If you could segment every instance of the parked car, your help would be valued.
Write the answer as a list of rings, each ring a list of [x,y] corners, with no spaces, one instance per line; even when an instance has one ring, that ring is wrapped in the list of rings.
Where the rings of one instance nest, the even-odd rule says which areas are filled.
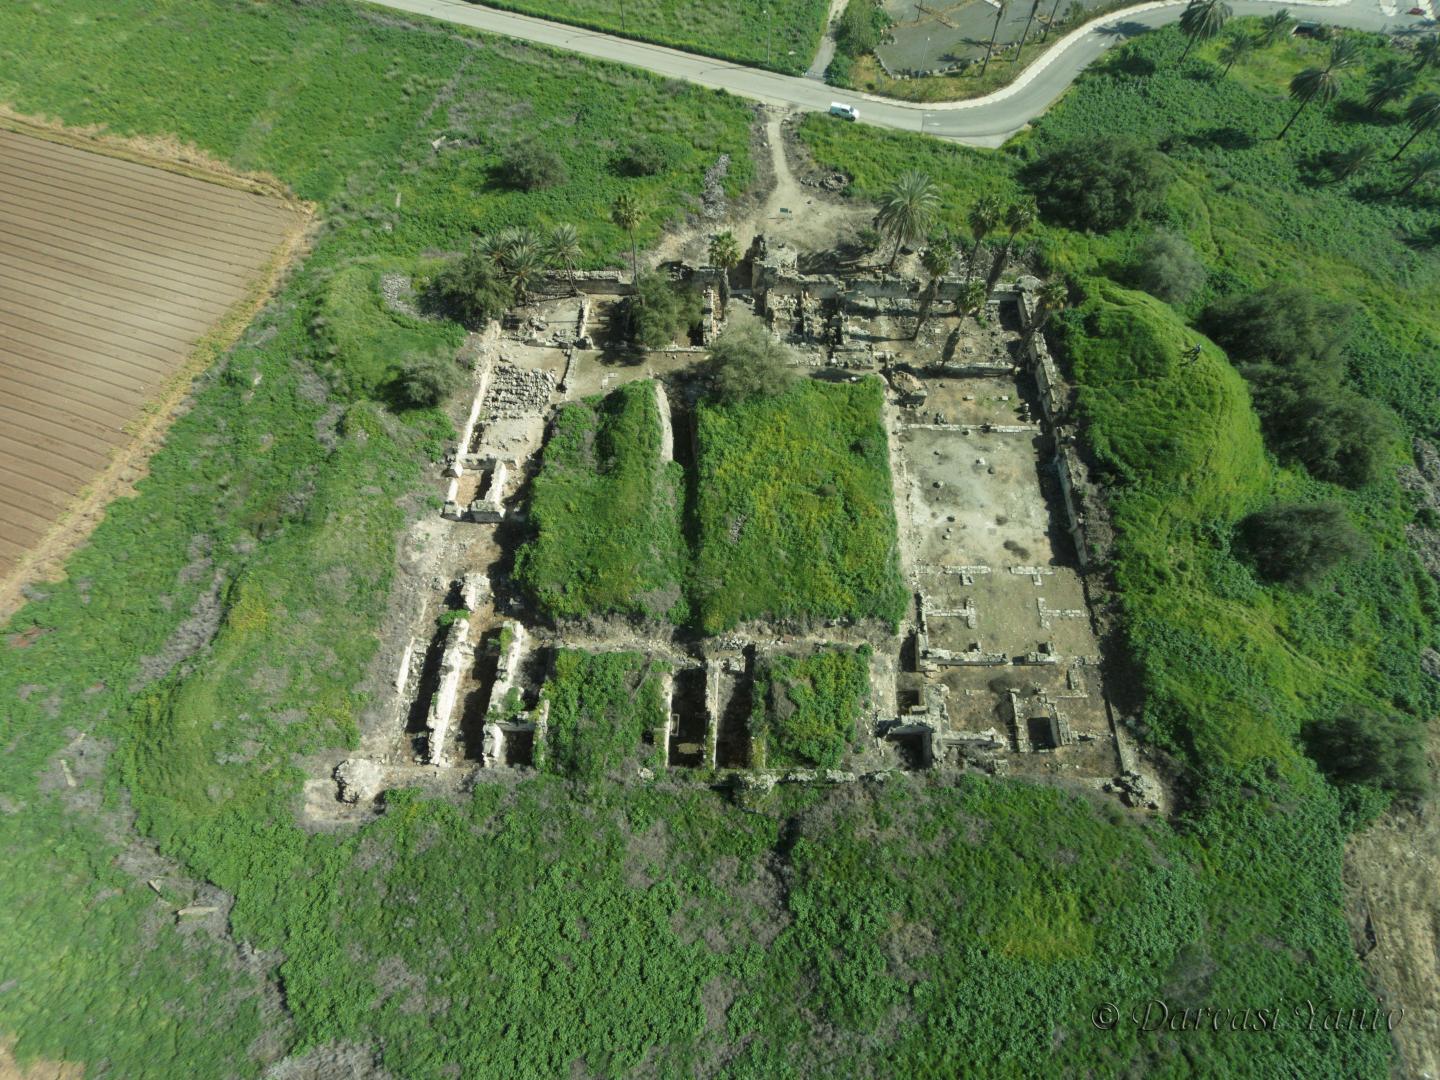
[[[858,108],[841,103],[831,102],[829,109],[829,115],[841,117],[851,121],[856,121],[860,118]]]

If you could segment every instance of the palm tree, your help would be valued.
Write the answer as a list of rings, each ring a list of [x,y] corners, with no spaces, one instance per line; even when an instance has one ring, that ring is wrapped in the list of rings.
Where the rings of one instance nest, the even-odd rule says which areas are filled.
[[[1311,101],[1318,100],[1323,104],[1329,103],[1337,95],[1339,84],[1338,71],[1354,62],[1357,47],[1352,39],[1342,39],[1335,42],[1331,49],[1330,58],[1325,68],[1310,67],[1302,70],[1293,77],[1290,83],[1290,95],[1300,103],[1295,112],[1276,138],[1281,141],[1299,115]]]
[[[1254,50],[1254,39],[1247,33],[1242,30],[1233,32],[1228,35],[1219,52],[1218,58],[1224,65],[1222,77],[1228,76],[1235,63],[1246,58]]]
[[[1431,91],[1421,94],[1414,98],[1405,109],[1405,122],[1410,126],[1412,133],[1390,159],[1392,161],[1398,159],[1417,137],[1440,126],[1440,93]]]
[[[1422,71],[1428,67],[1440,67],[1440,34],[1432,33],[1421,40],[1416,46],[1413,56],[1413,66],[1416,71]]]
[[[1404,97],[1415,83],[1416,74],[1414,70],[1405,68],[1392,60],[1380,67],[1373,75],[1365,102],[1366,108],[1373,113],[1379,114],[1385,106]]]
[[[626,231],[629,237],[632,255],[632,281],[638,277],[638,253],[636,245],[635,230],[643,219],[641,205],[634,195],[627,191],[620,194],[612,205],[611,216],[612,222]]]
[[[969,281],[975,268],[979,248],[984,237],[999,224],[1003,213],[1003,205],[999,197],[993,194],[981,196],[972,207],[968,216],[968,221],[974,240],[967,261],[965,281]]]
[[[955,255],[955,250],[947,237],[927,248],[921,255],[921,264],[928,277],[927,285],[922,297],[914,334],[914,338],[918,340],[922,328],[929,316],[938,288],[941,276],[949,270]]]
[[[876,222],[883,233],[895,242],[886,270],[892,270],[902,246],[926,234],[934,220],[939,204],[939,195],[934,183],[928,175],[918,172],[907,172],[899,178],[882,199]]]
[[[1016,61],[1019,61],[1032,24],[1040,6],[1041,0],[1033,0],[1032,7],[1023,30],[1017,51]]]
[[[1395,192],[1396,195],[1405,196],[1416,186],[1433,178],[1440,178],[1440,151],[1429,150],[1410,159],[1403,168],[1407,182]]]
[[[569,279],[572,295],[579,295],[575,274],[577,266],[584,256],[577,229],[573,224],[562,223],[554,226],[546,239],[543,249],[544,255],[552,265],[564,271]]]
[[[1007,263],[1013,244],[1019,233],[1029,228],[1034,223],[1036,215],[1034,206],[1027,202],[1016,202],[1008,208],[1005,215],[1005,222],[1007,229],[1007,237],[997,258],[997,264],[1002,270]]]
[[[511,283],[516,299],[517,306],[524,306],[528,301],[531,289],[543,271],[546,261],[541,246],[531,237],[521,237],[511,244],[504,253],[502,266]]]
[[[1294,19],[1285,8],[1261,19],[1261,43],[1268,48],[1282,38],[1289,36],[1294,25]]]
[[[1212,39],[1218,35],[1232,14],[1231,8],[1221,0],[1190,0],[1179,21],[1181,30],[1189,39],[1179,62],[1183,64],[1196,41]]]
[[[729,273],[739,263],[741,255],[737,240],[729,230],[711,236],[709,243],[709,258],[712,265],[720,271],[719,277],[721,309],[721,320],[725,320],[730,296]]]
[[[993,53],[1000,23],[1007,12],[1010,0],[997,0],[995,18],[992,30],[992,36],[987,46],[980,77],[984,76]]]
[[[1038,295],[1038,303],[1033,320],[1026,332],[1025,339],[1026,344],[1047,325],[1052,316],[1065,308],[1069,301],[1069,290],[1063,281],[1051,280],[1042,287]]]
[[[962,286],[957,302],[957,313],[963,316],[969,314],[976,314],[986,303],[988,291],[985,282],[977,279],[966,281]]]
[[[1044,22],[1042,30],[1041,42],[1043,43],[1048,40],[1048,34],[1055,22],[1058,9],[1061,0],[1054,0],[1051,12]]]
[[[1327,161],[1332,180],[1337,182],[1351,178],[1374,161],[1378,154],[1377,146],[1370,143],[1363,143],[1332,154]]]

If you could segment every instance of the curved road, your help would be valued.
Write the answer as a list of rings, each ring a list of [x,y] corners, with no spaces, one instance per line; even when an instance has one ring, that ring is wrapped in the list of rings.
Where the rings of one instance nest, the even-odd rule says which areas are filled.
[[[810,79],[778,74],[677,50],[489,8],[459,0],[369,0],[381,6],[427,16],[480,30],[645,69],[654,73],[764,102],[809,111],[826,111],[833,100],[858,106],[863,123],[899,130],[917,131],[974,145],[997,146],[1043,112],[1091,62],[1118,43],[1178,19],[1185,0],[1161,0],[1114,13],[1072,31],[1022,73],[1016,82],[990,95],[968,101],[919,105],[834,88]],[[1432,10],[1436,0],[1230,0],[1235,16],[1264,15],[1285,7],[1300,20],[1372,31],[1417,30],[1435,21],[1402,13],[1415,2]]]

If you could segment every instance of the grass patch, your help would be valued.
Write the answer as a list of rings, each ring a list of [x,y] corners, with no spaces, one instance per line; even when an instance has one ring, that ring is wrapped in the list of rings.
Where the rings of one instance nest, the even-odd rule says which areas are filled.
[[[593,653],[564,649],[557,653],[553,672],[541,694],[551,705],[543,763],[545,770],[582,781],[594,781],[605,777],[618,778],[622,767],[639,759],[644,749],[642,742],[646,733],[658,733],[668,717],[669,703],[660,695],[662,667],[635,653]],[[659,758],[649,764],[663,764],[664,746],[657,746],[651,755]]]
[[[900,578],[886,434],[881,419],[883,392],[879,380],[867,379],[851,385],[803,380],[782,395],[729,405],[703,404],[698,408],[698,552],[696,590],[704,631],[715,634],[746,620],[876,619],[894,625],[903,613],[906,598]]]
[[[710,3],[702,0],[489,0],[485,6],[502,8],[790,74],[804,73],[815,55],[828,22],[828,0],[769,0],[763,5],[734,5]]]
[[[529,519],[535,536],[518,552],[515,576],[552,620],[614,613],[684,623],[688,613],[681,583],[688,557],[680,526],[683,509],[681,466],[661,459],[662,434],[654,381],[645,380],[632,383],[604,397],[562,407],[557,415],[530,498]]]
[[[859,734],[858,724],[870,697],[869,666],[871,651],[867,645],[854,650],[831,648],[806,657],[776,656],[763,659],[756,674],[754,690],[755,710],[751,722],[752,738],[756,740],[756,766],[836,768]]]

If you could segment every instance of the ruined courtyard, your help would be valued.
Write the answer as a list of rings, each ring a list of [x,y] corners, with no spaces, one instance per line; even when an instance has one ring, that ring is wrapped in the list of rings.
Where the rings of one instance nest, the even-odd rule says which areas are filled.
[[[407,592],[380,654],[387,678],[358,751],[309,782],[309,816],[339,821],[371,809],[386,790],[407,786],[442,791],[521,778],[543,765],[552,705],[545,691],[562,650],[644,655],[662,702],[659,722],[642,733],[626,775],[633,780],[720,783],[847,782],[903,770],[955,774],[972,770],[1073,784],[1112,793],[1127,805],[1159,808],[1162,788],[1134,752],[1106,694],[1101,638],[1088,593],[1087,565],[1108,541],[1068,420],[1070,394],[1034,324],[1039,281],[1001,282],[979,318],[956,314],[960,280],[941,280],[930,316],[916,335],[920,282],[900,276],[802,274],[795,250],[757,236],[733,276],[726,324],[757,320],[790,348],[801,377],[834,384],[881,380],[899,566],[908,600],[897,627],[876,619],[750,620],[719,634],[637,618],[550,619],[512,578],[516,553],[530,535],[531,492],[558,409],[649,379],[662,426],[660,458],[694,469],[696,375],[721,324],[717,270],[672,263],[666,272],[703,296],[703,321],[691,341],[640,353],[622,345],[618,324],[631,285],[618,271],[583,274],[577,296],[557,281],[547,296],[469,338],[461,357],[474,375],[456,441],[435,478],[436,506],[410,537],[423,586]],[[775,659],[859,647],[868,667],[868,693],[838,768],[804,768],[768,762],[756,721],[765,708],[755,687]]]

